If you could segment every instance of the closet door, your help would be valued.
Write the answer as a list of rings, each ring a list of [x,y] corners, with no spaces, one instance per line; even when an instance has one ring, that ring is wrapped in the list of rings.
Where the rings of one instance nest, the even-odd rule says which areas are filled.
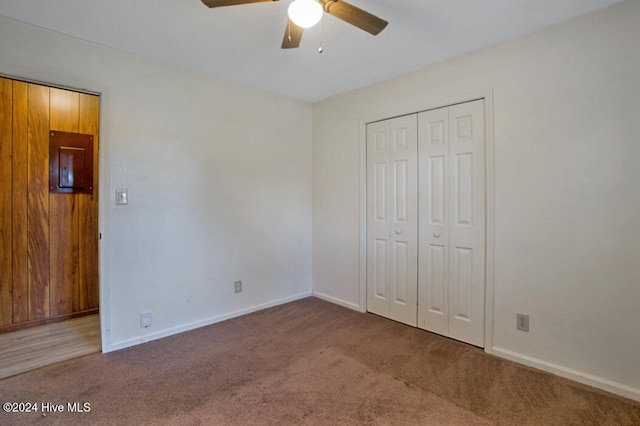
[[[419,140],[419,198],[420,220],[418,327],[478,346],[484,346],[485,266],[485,160],[484,102],[480,100],[422,113],[418,115]]]
[[[413,326],[417,326],[417,116],[414,114],[367,125],[367,311]]]

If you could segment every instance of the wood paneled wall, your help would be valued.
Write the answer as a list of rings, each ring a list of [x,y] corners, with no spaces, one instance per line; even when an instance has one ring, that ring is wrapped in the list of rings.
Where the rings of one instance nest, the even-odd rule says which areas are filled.
[[[8,79],[0,77],[0,332],[78,315],[97,312],[99,304],[98,271],[98,148],[99,100],[97,96]],[[94,135],[94,188],[92,194],[49,194],[49,134],[51,130],[90,134]]]

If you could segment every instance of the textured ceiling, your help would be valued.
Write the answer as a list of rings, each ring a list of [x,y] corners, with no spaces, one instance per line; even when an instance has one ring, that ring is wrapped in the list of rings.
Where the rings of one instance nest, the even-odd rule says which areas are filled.
[[[622,1],[619,0],[348,0],[352,4],[390,21],[388,27],[377,36],[373,36],[325,13],[322,23],[322,44],[325,51],[319,55],[320,26],[305,31],[299,49],[280,50],[287,19],[286,9],[291,0],[210,9],[197,0],[0,0],[0,14],[22,21],[126,51],[158,59],[305,101],[317,101],[436,63],[448,58],[521,35]]]

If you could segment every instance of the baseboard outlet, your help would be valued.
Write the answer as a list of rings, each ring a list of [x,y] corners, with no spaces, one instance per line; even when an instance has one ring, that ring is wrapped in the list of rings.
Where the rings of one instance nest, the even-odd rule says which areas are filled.
[[[341,299],[319,292],[313,291],[312,295],[318,298],[337,305],[360,312],[362,312],[359,305],[354,303],[345,301]]]
[[[505,349],[494,346],[489,352],[497,356],[544,371],[587,385],[624,397],[640,402],[640,390],[626,385],[569,368]]]
[[[113,343],[109,345],[104,345],[103,349],[103,353],[112,352],[173,335],[210,325],[230,319],[245,315],[272,307],[281,305],[312,296],[312,292],[305,292],[293,296],[264,303],[239,310],[216,316],[207,318],[200,321],[185,324],[181,326],[163,330],[158,332],[137,337]]]

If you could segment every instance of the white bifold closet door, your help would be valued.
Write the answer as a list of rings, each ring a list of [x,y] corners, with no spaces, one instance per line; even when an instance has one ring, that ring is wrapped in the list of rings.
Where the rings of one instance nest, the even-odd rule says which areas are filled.
[[[417,253],[418,245],[417,184],[417,116],[414,114],[367,125],[367,309],[371,312],[413,326],[417,326]]]
[[[418,114],[419,197],[419,244],[418,327],[478,346],[484,346],[485,302],[485,153],[484,104],[483,99]]]

